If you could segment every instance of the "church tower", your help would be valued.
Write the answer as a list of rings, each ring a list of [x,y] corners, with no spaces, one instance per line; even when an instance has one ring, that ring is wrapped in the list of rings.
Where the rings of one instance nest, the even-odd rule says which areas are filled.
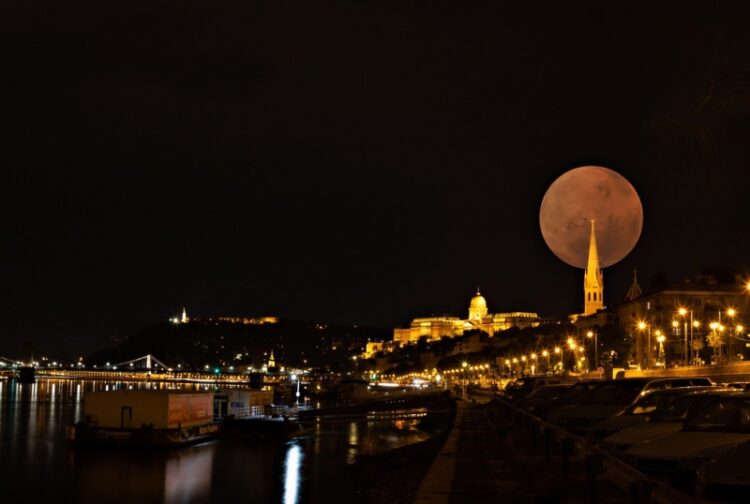
[[[591,219],[591,231],[589,247],[587,267],[584,277],[584,316],[591,315],[604,308],[603,301],[603,291],[604,289],[602,272],[599,266],[599,261],[595,233],[595,221]]]

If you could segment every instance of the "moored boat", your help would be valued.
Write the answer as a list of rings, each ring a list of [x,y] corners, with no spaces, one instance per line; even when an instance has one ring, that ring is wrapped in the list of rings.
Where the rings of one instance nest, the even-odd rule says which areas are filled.
[[[214,392],[195,392],[176,390],[119,390],[113,391],[87,393],[84,398],[84,420],[68,427],[67,437],[78,444],[99,445],[159,447],[178,446],[213,438],[219,434],[220,425],[214,422],[213,413]]]

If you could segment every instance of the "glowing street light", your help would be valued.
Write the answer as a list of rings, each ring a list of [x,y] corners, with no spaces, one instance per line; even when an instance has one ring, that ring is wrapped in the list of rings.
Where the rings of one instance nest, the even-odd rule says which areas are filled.
[[[650,369],[652,360],[651,355],[652,351],[651,346],[651,325],[642,320],[637,323],[637,328],[642,332],[647,329],[648,338],[647,343],[646,369]]]
[[[681,306],[678,310],[678,314],[683,318],[684,326],[684,332],[683,336],[684,340],[684,365],[687,366],[689,362],[688,357],[689,355],[692,361],[693,334],[693,329],[698,327],[700,324],[696,325],[697,321],[693,321],[693,313],[692,309],[688,310]],[[688,312],[690,316],[690,350],[688,347],[688,333],[687,335],[688,321],[687,316]]]
[[[729,361],[731,362],[733,358],[733,340],[737,337],[737,333],[735,330],[735,334],[729,336]],[[733,320],[737,313],[735,309],[731,307],[727,309],[727,315]]]
[[[594,338],[595,360],[594,365],[595,367],[599,365],[598,354],[598,333],[592,332],[594,331],[589,330],[586,335],[588,339]]]

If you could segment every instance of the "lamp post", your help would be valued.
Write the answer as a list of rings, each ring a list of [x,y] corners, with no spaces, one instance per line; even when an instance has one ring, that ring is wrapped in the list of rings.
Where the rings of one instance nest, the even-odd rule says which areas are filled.
[[[688,320],[686,316],[689,311],[690,319],[690,327],[691,331],[690,338],[690,346],[691,344],[690,353],[692,358],[692,336],[694,324],[693,323],[693,313],[692,309],[688,311],[686,308],[682,307],[678,311],[679,315],[683,318],[684,326],[684,365],[688,366],[689,361],[688,360],[688,335],[687,330],[688,324]]]
[[[560,354],[560,364],[561,374],[563,374],[564,368],[563,362],[562,349],[559,347],[554,347],[556,348],[554,350],[555,354]]]
[[[462,396],[463,400],[466,400],[466,386],[467,388],[466,380],[467,380],[466,376],[466,372],[468,365],[467,361],[463,361],[462,364],[463,379],[462,388]]]
[[[598,333],[592,331],[588,331],[587,336],[589,339],[594,338],[594,343],[595,355],[594,366],[598,368],[599,364],[598,355]]]
[[[651,351],[652,353],[651,344],[651,325],[643,321],[639,321],[637,327],[642,332],[647,329],[648,338],[647,342],[646,363],[646,369],[650,369],[651,363]]]
[[[296,399],[296,404],[299,405],[300,389],[300,379],[298,375],[296,374],[292,374],[290,378],[293,382],[296,381],[296,395],[295,393]]]
[[[701,323],[699,320],[693,320],[691,330],[690,345],[691,363],[695,363],[698,358],[697,353],[694,347],[695,347],[694,330],[700,329]]]
[[[730,332],[729,339],[729,356],[728,360],[730,363],[733,359],[733,341],[736,336],[736,329],[733,336]],[[734,308],[729,308],[726,313],[732,320],[734,323],[734,318],[737,312]]]
[[[573,339],[573,338],[569,337],[566,342],[573,355],[574,362],[577,362],[576,355],[575,357],[575,353],[577,346],[577,345]]]
[[[546,358],[546,367],[545,372],[548,373],[549,373],[550,358],[549,352],[547,350],[543,350],[542,352],[542,356]]]
[[[744,329],[743,325],[739,324],[735,326],[735,337],[739,338],[742,333],[743,333]],[[742,356],[741,354],[741,360],[744,360],[744,352]]]

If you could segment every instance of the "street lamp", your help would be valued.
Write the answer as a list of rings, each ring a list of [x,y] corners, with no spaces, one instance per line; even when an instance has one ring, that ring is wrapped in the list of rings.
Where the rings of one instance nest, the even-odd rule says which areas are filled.
[[[679,315],[683,318],[684,326],[684,354],[685,366],[689,365],[688,364],[688,352],[692,361],[693,335],[693,329],[699,327],[699,322],[696,326],[696,321],[693,320],[693,313],[692,309],[688,310],[683,307],[678,309]],[[690,318],[690,350],[688,350],[688,333],[687,335],[688,320],[686,316],[689,312]]]
[[[466,389],[467,385],[466,380],[467,382],[466,372],[468,365],[469,364],[465,361],[462,362],[463,378],[463,383],[462,392],[463,400],[466,400]]]
[[[293,373],[290,377],[293,382],[296,380],[297,384],[296,393],[296,403],[299,404],[300,390],[300,379],[298,375]]]
[[[717,339],[717,332],[720,331],[721,324],[718,322],[714,321],[709,324],[709,327],[713,333],[713,342],[715,343]],[[719,345],[719,355],[721,351],[721,348]],[[715,346],[714,348],[714,354],[716,353]]]
[[[550,358],[549,353],[547,350],[543,350],[542,352],[542,356],[546,358],[547,363],[545,372],[548,373],[549,373]]]
[[[595,355],[594,366],[597,367],[599,366],[598,353],[598,333],[596,333],[592,331],[588,331],[587,336],[589,339],[594,338],[594,343]]]
[[[642,332],[647,329],[648,338],[647,343],[646,369],[650,369],[651,363],[651,355],[652,351],[651,346],[651,325],[643,321],[639,321],[637,327]]]
[[[733,358],[733,341],[737,335],[737,333],[735,330],[735,334],[729,336],[729,362],[731,362]],[[734,322],[734,318],[737,313],[734,308],[728,308],[726,313]]]
[[[561,374],[565,373],[564,372],[564,368],[562,351],[561,347],[555,347],[554,351],[556,355],[557,354],[560,354],[560,364]]]

